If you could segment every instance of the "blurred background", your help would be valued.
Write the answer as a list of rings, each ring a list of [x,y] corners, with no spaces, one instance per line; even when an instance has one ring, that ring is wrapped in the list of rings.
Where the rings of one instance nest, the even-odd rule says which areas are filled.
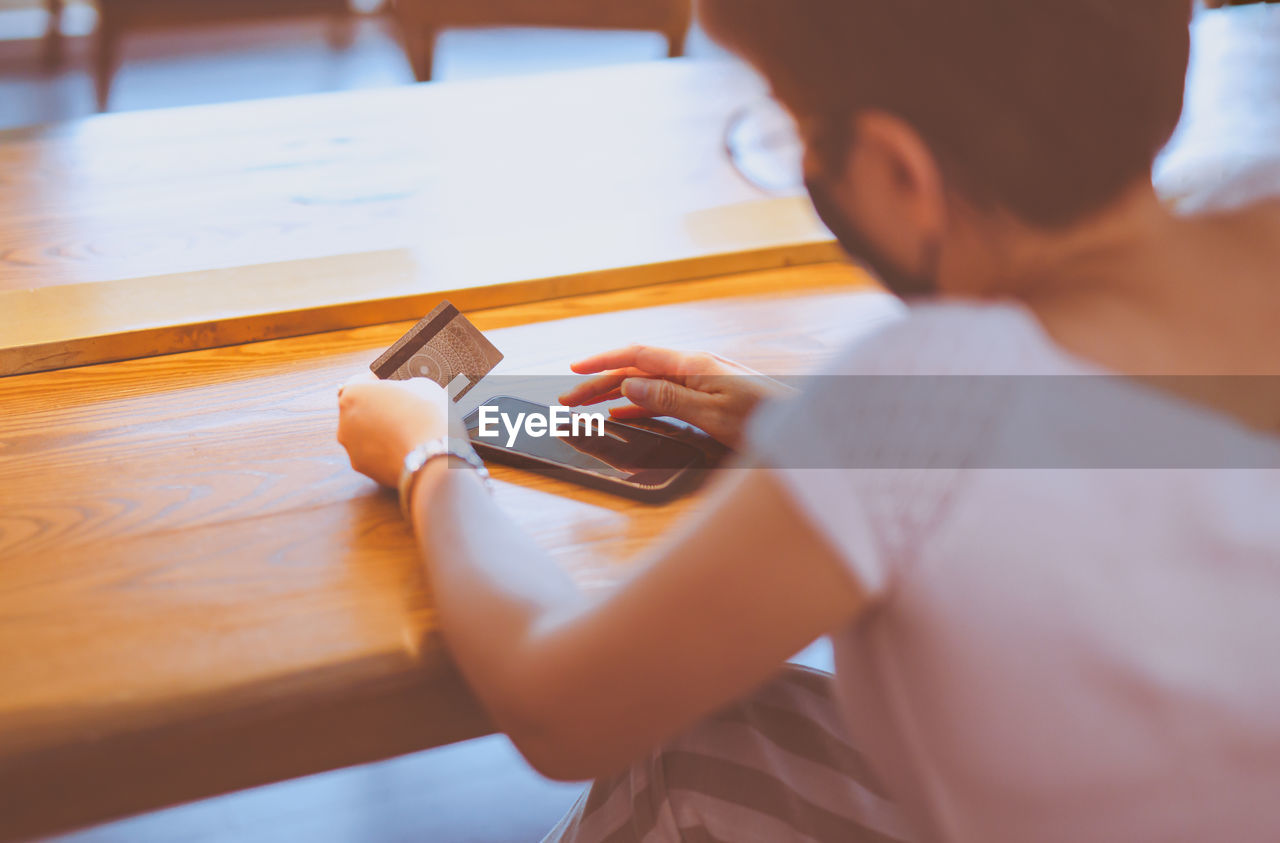
[[[679,20],[688,13],[689,0],[606,0],[588,4],[551,0],[463,0],[453,3],[375,0],[77,0],[0,0],[0,129],[68,120],[104,111],[123,111],[408,84],[428,75],[424,68],[415,73],[415,55],[424,53],[419,14],[424,12],[442,17],[429,74],[433,80],[455,80],[643,61],[667,57],[671,51],[703,57],[720,53],[698,29]],[[594,29],[502,25],[543,21],[606,28]],[[687,31],[684,43],[674,43]]]
[[[692,0],[0,0],[0,129],[73,120],[94,114],[401,85],[429,79],[448,81],[649,61],[672,56],[725,57],[697,26]],[[1187,109],[1181,130],[1157,166],[1157,182],[1166,195],[1192,208],[1231,204],[1280,190],[1280,64],[1280,4],[1272,0],[1204,0],[1198,2]]]

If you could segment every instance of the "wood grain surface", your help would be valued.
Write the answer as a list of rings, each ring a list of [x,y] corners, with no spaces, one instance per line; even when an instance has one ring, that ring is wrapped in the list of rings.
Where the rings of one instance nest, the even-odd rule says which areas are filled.
[[[829,236],[800,197],[766,197],[738,177],[723,152],[723,133],[732,112],[761,95],[761,82],[736,64],[674,61],[518,78],[407,87],[94,117],[74,124],[0,134],[0,375],[411,319],[428,299],[448,296],[470,309],[838,258]]]
[[[482,733],[486,721],[448,663],[435,632],[432,601],[393,497],[351,471],[334,439],[336,387],[401,335],[403,323],[0,379],[0,723],[0,839],[15,839],[306,773],[382,758]],[[578,355],[633,340],[715,350],[779,374],[807,370],[852,335],[896,312],[857,271],[842,265],[820,265],[578,297],[473,313],[507,357],[494,379],[557,375]],[[497,468],[499,502],[586,587],[614,582],[637,551],[697,502],[694,498],[655,508],[512,470]]]

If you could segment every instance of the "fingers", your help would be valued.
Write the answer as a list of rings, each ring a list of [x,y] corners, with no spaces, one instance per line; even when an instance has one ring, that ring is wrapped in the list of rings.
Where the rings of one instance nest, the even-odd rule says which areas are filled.
[[[571,370],[578,374],[593,374],[613,370],[632,368],[642,369],[651,374],[664,375],[677,375],[681,373],[682,364],[689,355],[684,352],[641,345],[633,345],[628,347],[604,352],[584,359],[571,365]]]
[[[670,416],[702,427],[708,416],[715,412],[714,397],[665,379],[633,378],[625,379],[621,385],[621,394],[639,408],[654,416]]]
[[[607,392],[596,395],[587,400],[584,400],[574,405],[566,404],[563,406],[587,406],[610,402],[620,399],[622,396],[620,382],[619,385]]]
[[[373,381],[378,381],[371,371],[365,371],[348,378],[338,389],[337,395],[340,401],[344,393],[348,387]]]
[[[390,381],[399,388],[407,390],[421,397],[437,402],[443,400],[447,402],[448,396],[447,390],[434,381],[424,377],[416,377],[403,381]]]
[[[337,441],[346,449],[353,468],[385,485],[392,485],[397,479],[404,456],[416,445],[448,434],[450,419],[447,392],[435,382],[420,378],[403,381],[381,380],[363,373],[348,380],[339,396]]]
[[[447,407],[448,397],[445,389],[429,379],[423,378],[413,378],[401,381],[380,379],[366,371],[352,376],[339,389],[337,395],[340,407],[347,407],[356,397],[373,393],[400,394],[408,393],[436,404]]]
[[[607,372],[577,384],[574,388],[560,396],[558,400],[564,406],[569,407],[600,403],[619,397],[618,390],[622,382],[629,377],[645,376],[647,373],[635,368],[629,368]]]
[[[650,379],[663,377],[681,379],[695,355],[669,349],[634,344],[629,347],[603,352],[570,365],[577,374],[600,374],[580,384],[558,398],[563,406],[579,406],[596,404],[618,399],[621,395],[620,388],[624,381],[631,378]]]
[[[610,416],[615,419],[624,420],[650,419],[655,417],[655,413],[633,404],[629,404],[623,406],[610,408]]]

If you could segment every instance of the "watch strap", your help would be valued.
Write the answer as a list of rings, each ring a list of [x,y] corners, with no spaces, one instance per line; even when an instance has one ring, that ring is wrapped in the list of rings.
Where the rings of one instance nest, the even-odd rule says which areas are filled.
[[[406,520],[411,520],[410,501],[413,487],[422,470],[435,459],[453,457],[467,464],[480,478],[486,487],[492,492],[492,482],[486,466],[469,444],[458,442],[448,437],[441,437],[423,443],[411,450],[404,459],[399,478],[398,488],[401,511]]]

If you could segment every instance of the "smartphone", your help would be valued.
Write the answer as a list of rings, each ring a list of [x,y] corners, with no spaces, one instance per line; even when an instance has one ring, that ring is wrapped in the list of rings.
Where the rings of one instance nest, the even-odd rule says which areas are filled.
[[[608,420],[604,414],[550,407],[503,395],[484,402],[464,419],[472,445],[482,457],[650,503],[670,500],[695,483],[706,461],[698,447],[665,435]],[[570,420],[578,415],[577,424]]]

